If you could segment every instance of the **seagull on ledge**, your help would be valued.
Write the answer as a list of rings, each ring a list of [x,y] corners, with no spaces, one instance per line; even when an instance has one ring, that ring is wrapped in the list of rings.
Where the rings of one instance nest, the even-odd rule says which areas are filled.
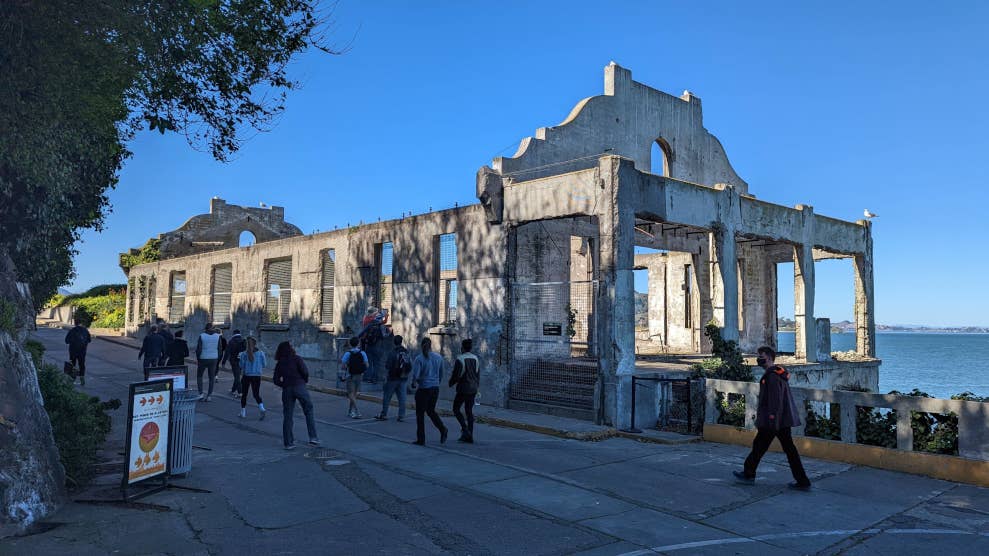
[[[866,208],[863,213],[866,218],[871,220],[872,219],[878,217],[878,215],[873,213]]]

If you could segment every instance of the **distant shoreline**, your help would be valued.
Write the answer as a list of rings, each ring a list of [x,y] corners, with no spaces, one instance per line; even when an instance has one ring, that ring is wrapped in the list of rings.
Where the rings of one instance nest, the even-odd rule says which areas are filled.
[[[877,334],[904,334],[957,335],[989,335],[989,330],[969,331],[964,330],[942,329],[881,329],[876,331]],[[851,334],[856,332],[852,330],[833,330],[832,333]],[[794,333],[795,329],[779,329],[778,332],[789,333]]]

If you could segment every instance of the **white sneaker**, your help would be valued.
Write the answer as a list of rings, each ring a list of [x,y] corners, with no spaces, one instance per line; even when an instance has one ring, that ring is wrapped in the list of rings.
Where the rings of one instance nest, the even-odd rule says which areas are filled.
[[[263,404],[259,404],[260,416],[260,420],[264,420],[266,416],[266,410]]]
[[[246,408],[242,408],[239,413],[239,417],[242,418],[246,418]]]

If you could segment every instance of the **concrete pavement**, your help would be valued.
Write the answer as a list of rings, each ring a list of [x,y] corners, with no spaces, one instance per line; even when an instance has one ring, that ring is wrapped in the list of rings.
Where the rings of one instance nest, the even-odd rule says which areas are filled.
[[[658,446],[618,437],[590,443],[479,423],[476,445],[439,444],[437,432],[427,428],[427,447],[413,446],[414,418],[402,423],[347,419],[345,398],[317,393],[312,394],[323,448],[282,451],[280,395],[270,383],[263,383],[263,395],[270,410],[267,420],[259,421],[252,399],[248,403],[248,419],[237,418],[238,403],[224,394],[197,406],[196,446],[192,474],[176,483],[210,492],[166,491],[129,505],[89,501],[114,498],[120,478],[123,410],[118,410],[106,452],[105,472],[34,535],[0,541],[1,554],[444,554],[920,554],[963,549],[974,553],[989,552],[989,490],[916,476],[809,459],[804,462],[816,488],[807,494],[784,488],[790,477],[783,454],[767,454],[755,486],[734,485],[729,471],[740,468],[746,449],[710,443]],[[135,350],[127,346],[95,340],[91,346],[86,390],[102,397],[125,397],[127,382],[141,378]],[[41,330],[36,334],[48,347],[51,361],[62,360],[61,332]],[[305,439],[305,425],[297,409],[296,437]],[[361,401],[363,414],[373,416],[378,406]],[[230,382],[220,382],[218,392],[227,390]]]

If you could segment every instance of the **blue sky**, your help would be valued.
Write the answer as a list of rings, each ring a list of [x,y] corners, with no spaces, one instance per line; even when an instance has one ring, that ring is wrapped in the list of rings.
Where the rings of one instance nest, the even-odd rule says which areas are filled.
[[[255,205],[260,201],[286,207],[286,218],[306,232],[473,202],[475,170],[499,155],[510,156],[522,138],[563,120],[578,100],[602,92],[602,68],[612,60],[632,70],[634,79],[677,95],[687,88],[703,99],[705,126],[721,140],[734,166],[758,197],[787,205],[807,202],[821,214],[855,221],[866,207],[881,215],[874,227],[877,320],[886,323],[989,325],[989,300],[979,289],[989,269],[983,242],[989,143],[988,3],[614,2],[407,3],[342,0],[335,11],[335,39],[353,43],[345,56],[308,53],[291,68],[304,87],[290,94],[286,111],[272,130],[254,136],[231,163],[221,164],[189,147],[182,136],[144,133],[135,138],[103,233],[86,232],[80,246],[74,292],[99,283],[123,281],[116,254],[207,210],[210,196],[219,195],[233,203]],[[818,263],[817,315],[839,320],[852,317],[853,282],[849,261]]]

